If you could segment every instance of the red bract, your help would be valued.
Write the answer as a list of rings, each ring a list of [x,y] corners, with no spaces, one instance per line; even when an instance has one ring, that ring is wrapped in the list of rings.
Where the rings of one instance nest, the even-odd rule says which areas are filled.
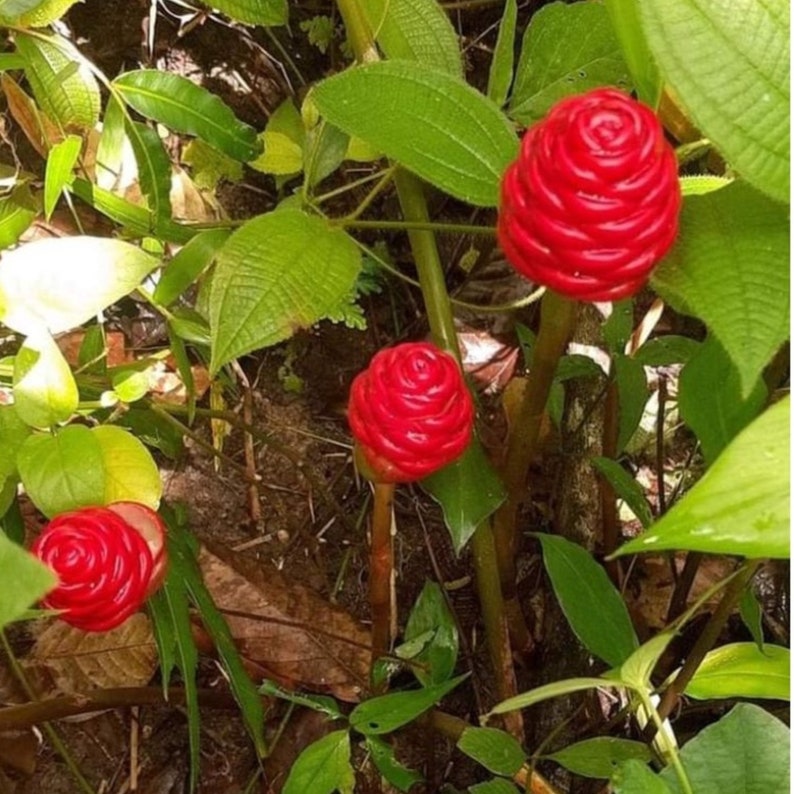
[[[471,439],[474,415],[473,402],[454,358],[428,342],[403,344],[379,351],[373,358],[368,369],[358,375],[352,384],[347,417],[368,477],[383,482],[409,482],[423,478],[457,459],[465,450]]]
[[[675,153],[664,137],[662,126],[649,108],[613,89],[601,89],[560,101],[543,121],[530,128],[523,139],[518,159],[508,168],[503,178],[498,228],[498,240],[507,258],[522,275],[565,296],[586,301],[616,300],[633,295],[644,285],[654,265],[666,254],[676,237],[681,198]]]
[[[56,516],[44,529],[32,547],[32,552],[57,574],[60,584],[42,600],[43,607],[62,611],[61,620],[86,631],[107,631],[119,625],[140,608],[148,594],[154,566],[152,552],[142,534],[111,509],[93,506]]]

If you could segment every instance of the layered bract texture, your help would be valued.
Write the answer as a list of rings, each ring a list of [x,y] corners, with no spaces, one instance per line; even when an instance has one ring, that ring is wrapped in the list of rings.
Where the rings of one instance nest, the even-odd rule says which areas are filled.
[[[522,141],[519,156],[503,176],[498,227],[498,240],[508,260],[523,275],[568,297],[588,301],[618,300],[632,295],[642,288],[655,264],[667,253],[677,234],[681,198],[675,153],[665,139],[661,124],[650,109],[616,90],[601,89],[560,101],[545,119],[528,130]]]
[[[141,533],[110,508],[95,507],[78,510],[58,516],[47,525],[32,547],[31,551],[57,574],[60,584],[41,601],[43,607],[62,611],[60,618],[71,625],[87,631],[107,631],[119,625],[140,608],[150,591],[155,562],[149,545]]]
[[[408,482],[421,479],[454,461],[463,453],[471,440],[474,416],[473,402],[456,362],[451,356],[428,342],[403,344],[379,351],[373,358],[368,368],[357,376],[352,384],[348,412],[349,423],[357,444],[358,457],[363,459],[365,474],[380,482]]]

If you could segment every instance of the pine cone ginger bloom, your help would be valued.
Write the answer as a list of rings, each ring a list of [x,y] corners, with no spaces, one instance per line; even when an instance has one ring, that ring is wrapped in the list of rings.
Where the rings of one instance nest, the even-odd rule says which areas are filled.
[[[659,120],[649,108],[614,89],[598,89],[583,95],[566,98],[555,105],[546,118],[529,129],[523,138],[518,159],[509,166],[503,178],[497,233],[499,242],[508,260],[522,275],[569,298],[590,301],[609,301],[630,297],[644,286],[653,268],[669,250],[677,234],[681,198],[675,153],[665,138]]]
[[[380,482],[402,483],[422,479],[457,459],[466,449],[472,437],[474,416],[474,405],[457,363],[452,356],[428,342],[402,344],[379,351],[372,359],[368,368],[357,376],[352,384],[348,409],[348,419],[356,444],[357,459],[365,476]]]
[[[166,560],[163,525],[156,513],[143,505],[122,502],[108,507],[88,507],[59,515],[46,526],[33,545],[31,551],[57,574],[60,584],[42,600],[42,607],[61,611],[60,618],[69,624],[86,631],[103,632],[117,627],[141,607],[165,576]],[[140,530],[124,516],[135,516]]]

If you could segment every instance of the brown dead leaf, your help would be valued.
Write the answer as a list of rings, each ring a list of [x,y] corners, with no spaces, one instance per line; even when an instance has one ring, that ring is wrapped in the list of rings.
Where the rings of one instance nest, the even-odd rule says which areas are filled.
[[[61,140],[63,136],[38,107],[31,97],[10,77],[3,73],[0,77],[0,87],[5,95],[10,113],[21,128],[33,147],[42,157],[46,157],[51,146]]]
[[[14,730],[3,732],[0,736],[0,764],[28,776],[34,775],[36,767],[36,757],[38,750],[38,741],[32,730]]]
[[[107,355],[106,362],[109,367],[118,366],[132,361],[133,357],[126,349],[126,340],[124,334],[119,331],[106,331],[106,343]],[[59,348],[70,365],[74,367],[78,366],[79,354],[86,333],[84,329],[77,329],[61,335],[56,340]]]
[[[84,692],[99,688],[138,687],[146,685],[155,673],[158,662],[157,651],[148,616],[138,612],[117,628],[103,633],[84,632],[55,619],[39,634],[31,651],[22,661],[29,673],[33,673],[37,681],[51,681],[52,689],[47,695],[58,693],[68,694]]]
[[[463,369],[475,384],[477,390],[486,394],[497,394],[502,391],[513,376],[518,362],[519,350],[517,346],[501,340],[484,330],[466,329],[457,333],[462,355]]]
[[[212,544],[209,549],[203,547],[199,559],[206,584],[220,610],[225,611],[230,630],[243,657],[261,669],[263,675],[291,688],[301,687],[318,692],[329,692],[342,701],[357,702],[367,684],[370,658],[370,633],[343,609],[329,603],[313,591],[299,584],[288,581],[275,567],[264,570],[255,562]]]

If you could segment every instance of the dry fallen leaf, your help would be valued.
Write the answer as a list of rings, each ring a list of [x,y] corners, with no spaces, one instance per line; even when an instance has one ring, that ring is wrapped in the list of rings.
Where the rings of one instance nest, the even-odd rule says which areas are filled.
[[[218,607],[225,612],[229,627],[242,656],[262,670],[262,675],[276,680],[284,686],[300,687],[319,692],[329,692],[342,701],[357,702],[367,681],[370,655],[370,634],[346,611],[329,603],[313,591],[299,584],[290,582],[275,567],[264,570],[254,561],[243,558],[213,544],[210,550],[202,548],[199,560],[206,584]]]
[[[146,686],[157,670],[158,658],[157,651],[148,616],[138,612],[117,628],[103,633],[82,632],[59,620],[53,621],[39,634],[33,647],[22,662],[38,682],[50,681],[52,688],[46,695],[80,693],[99,688],[134,687]]]

